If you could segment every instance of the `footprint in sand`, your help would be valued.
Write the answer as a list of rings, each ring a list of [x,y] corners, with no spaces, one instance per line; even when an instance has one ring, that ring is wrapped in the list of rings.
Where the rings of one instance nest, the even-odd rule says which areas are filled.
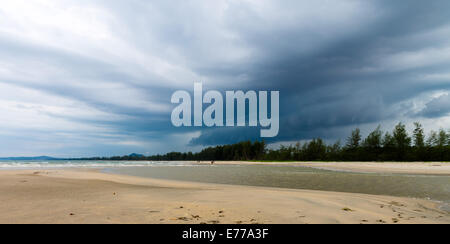
[[[349,212],[353,212],[356,211],[349,208],[345,207],[346,208],[342,208],[343,211]]]
[[[179,217],[174,220],[188,221],[191,220],[189,218],[185,217]]]
[[[393,201],[388,204],[399,207],[405,207],[407,206],[403,204],[398,202]]]

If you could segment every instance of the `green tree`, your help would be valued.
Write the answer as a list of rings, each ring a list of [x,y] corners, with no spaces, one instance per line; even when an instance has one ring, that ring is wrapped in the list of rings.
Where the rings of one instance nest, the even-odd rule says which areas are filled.
[[[395,147],[395,141],[392,135],[388,132],[385,133],[382,143],[384,149],[385,148],[391,148],[391,149]]]
[[[416,160],[420,160],[424,161],[426,160],[428,155],[425,148],[425,138],[424,131],[422,126],[419,122],[415,122],[414,124],[415,128],[413,132],[414,146],[414,157]]]
[[[408,135],[407,131],[406,130],[406,126],[400,122],[400,123],[395,126],[393,133],[394,140],[395,142],[395,146],[397,154],[397,160],[405,160],[407,155],[406,154],[409,148],[411,143],[411,139]]]
[[[425,140],[424,131],[422,126],[419,122],[415,122],[414,124],[415,128],[413,134],[414,142],[414,146],[418,148],[422,148],[425,147]]]
[[[307,160],[315,161],[316,160],[324,160],[325,158],[326,149],[327,149],[325,144],[322,139],[318,138],[311,141],[310,141],[306,149],[305,155]]]
[[[359,127],[358,129],[357,127],[356,129],[352,131],[351,136],[348,137],[347,140],[344,152],[344,156],[343,159],[346,160],[352,161],[356,161],[360,159],[360,148],[361,136]]]
[[[361,129],[357,128],[356,129],[352,131],[351,136],[347,138],[347,143],[346,147],[351,150],[354,150],[358,148],[360,144],[361,138],[360,130]]]
[[[381,148],[382,144],[382,135],[381,126],[379,126],[373,131],[372,131],[364,141],[363,144],[364,147],[371,149],[377,149]]]
[[[448,148],[446,148],[446,146],[448,142],[448,138],[449,136],[444,129],[441,128],[439,131],[437,139],[437,145],[435,149],[435,153],[436,157],[435,160],[437,160],[441,161],[445,160]]]
[[[340,154],[342,151],[341,145],[341,141],[339,140],[332,145],[328,146],[327,145],[326,160],[331,161],[337,161],[341,160]]]
[[[395,144],[395,140],[392,135],[388,132],[386,132],[383,138],[382,142],[383,148],[382,155],[381,159],[390,161],[394,160],[394,156]]]
[[[448,136],[447,140],[447,144],[445,145],[450,146],[450,131],[449,129],[447,133]]]
[[[427,140],[427,146],[430,147],[437,146],[438,144],[438,135],[436,131],[431,131],[429,136]]]
[[[443,146],[447,145],[448,141],[448,135],[444,129],[443,131],[442,127],[439,131],[438,138],[438,147],[445,147]]]
[[[381,126],[378,126],[375,130],[370,133],[364,140],[362,144],[364,153],[361,155],[361,159],[364,160],[373,160],[378,161],[379,159],[379,155],[381,151],[382,145],[382,135]]]
[[[294,160],[301,161],[302,157],[302,146],[301,142],[297,142],[295,145],[294,149],[294,153],[293,158]]]

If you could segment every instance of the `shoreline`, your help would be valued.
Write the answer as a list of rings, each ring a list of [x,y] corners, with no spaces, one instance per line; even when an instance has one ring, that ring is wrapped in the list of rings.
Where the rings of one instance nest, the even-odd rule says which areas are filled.
[[[14,170],[0,171],[0,202],[0,223],[143,223],[166,224],[189,223],[195,224],[240,223],[254,224],[258,223],[273,224],[306,223],[310,224],[321,223],[374,223],[450,223],[450,214],[439,209],[439,204],[430,200],[364,194],[247,186],[213,184],[144,178],[100,172],[93,169],[73,169]]]
[[[324,162],[320,161],[302,162],[291,161],[287,162],[277,161],[278,162],[262,161],[214,161],[214,165],[256,165],[279,166],[287,166],[304,167],[341,172],[368,173],[406,174],[423,175],[431,175],[450,176],[450,162]],[[151,164],[145,165],[141,165],[138,163],[147,162],[156,162],[163,166],[165,162],[179,162],[188,165],[211,165],[211,161],[135,161],[131,160],[117,161],[113,161],[105,160],[105,162],[110,162],[112,165],[103,165],[99,164],[94,166],[88,165],[84,166],[74,165],[67,166],[63,164],[53,166],[50,164],[42,166],[39,161],[33,162],[39,166],[34,167],[22,166],[24,167],[15,166],[0,167],[0,171],[15,170],[40,169],[52,169],[67,168],[71,169],[76,168],[96,168],[115,167],[114,164],[119,164],[122,162],[135,162],[139,166],[151,166]],[[75,162],[90,162],[90,160],[81,160]],[[131,167],[135,165],[127,165]],[[70,159],[68,162],[72,162]]]
[[[450,176],[450,163],[446,162],[270,162],[236,161],[215,161],[214,165],[261,165],[284,166],[291,166],[306,167],[325,170],[345,172],[364,173],[378,173],[401,174],[412,174],[435,175]],[[194,164],[203,165],[211,164],[211,161],[202,161],[198,162],[193,162]]]

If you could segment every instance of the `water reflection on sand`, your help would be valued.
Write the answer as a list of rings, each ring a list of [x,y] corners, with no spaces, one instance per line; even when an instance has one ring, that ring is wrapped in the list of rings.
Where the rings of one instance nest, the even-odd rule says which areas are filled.
[[[450,176],[427,175],[389,174],[340,172],[302,167],[288,166],[246,165],[216,165],[212,166],[202,165],[194,166],[172,167],[168,166],[148,167],[135,167],[113,168],[105,170],[109,172],[144,177],[212,183],[259,186],[317,190],[385,195],[428,199],[450,203]]]

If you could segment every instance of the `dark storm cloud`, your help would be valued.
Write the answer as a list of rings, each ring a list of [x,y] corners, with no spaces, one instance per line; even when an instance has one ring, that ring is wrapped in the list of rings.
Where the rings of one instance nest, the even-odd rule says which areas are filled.
[[[255,88],[262,84],[270,84],[273,89],[279,89],[281,93],[281,110],[280,135],[274,140],[291,140],[308,139],[318,136],[329,138],[343,138],[339,127],[352,126],[356,127],[365,124],[380,123],[385,120],[405,119],[403,115],[407,114],[412,107],[398,104],[413,99],[423,93],[450,89],[450,79],[442,80],[438,83],[426,79],[417,81],[417,77],[424,74],[445,73],[450,66],[450,59],[439,60],[434,64],[434,53],[426,54],[427,49],[444,49],[447,53],[449,32],[431,34],[427,33],[442,28],[448,28],[450,17],[448,13],[450,3],[446,1],[434,1],[430,2],[416,1],[402,2],[378,1],[376,11],[384,12],[383,17],[371,22],[359,31],[343,37],[308,55],[297,54],[295,45],[291,46],[291,51],[283,50],[275,41],[261,48],[275,50],[263,65],[252,70],[256,77],[253,82]],[[421,115],[428,117],[444,117],[448,112],[447,95],[429,103]],[[232,129],[228,129],[228,133],[221,131],[216,138],[223,143],[235,142],[236,138]],[[202,144],[210,144],[216,136],[210,130],[192,142]],[[296,43],[299,34],[292,32],[278,38]],[[356,18],[354,22],[365,21]],[[257,38],[247,37],[256,42]],[[422,58],[419,52],[425,52]],[[346,29],[345,25],[339,28]],[[334,132],[329,130],[334,127]]]

